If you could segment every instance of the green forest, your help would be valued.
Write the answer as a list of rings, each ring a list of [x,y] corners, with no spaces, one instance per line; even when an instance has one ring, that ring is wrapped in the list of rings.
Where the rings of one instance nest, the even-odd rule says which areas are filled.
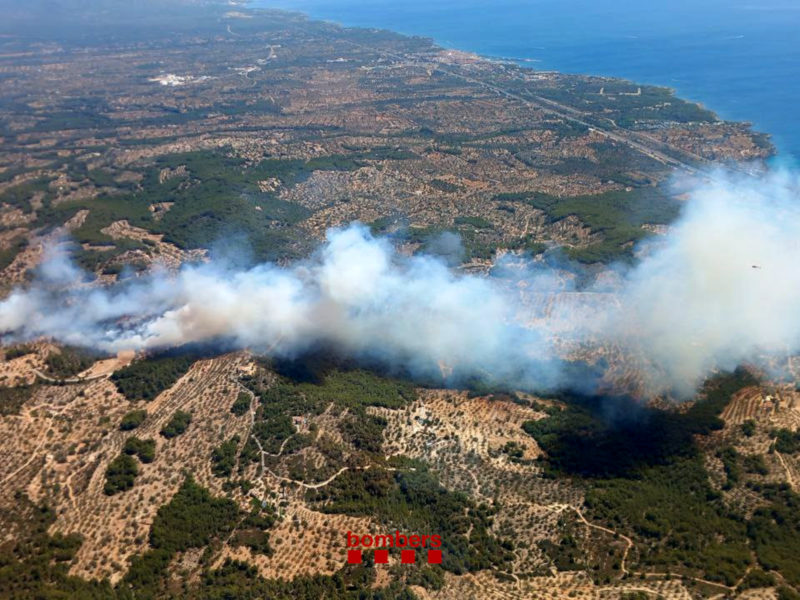
[[[695,437],[721,429],[722,423],[718,416],[736,390],[757,383],[747,371],[740,369],[733,373],[717,376],[706,383],[701,400],[684,412],[647,409],[628,399],[565,398],[565,409],[552,408],[547,419],[526,422],[523,427],[546,452],[545,474],[551,477],[577,476],[585,489],[587,518],[628,535],[636,541],[636,559],[642,569],[658,572],[672,571],[733,585],[754,566],[753,557],[764,570],[779,569],[791,584],[798,584],[795,558],[800,551],[800,522],[792,509],[800,500],[786,485],[777,487],[751,483],[747,487],[760,494],[766,504],[749,519],[732,509],[712,485]],[[727,481],[722,488],[738,482],[744,472],[764,472],[763,459],[744,457],[728,447],[721,448],[718,455],[724,464]],[[627,416],[608,419],[609,414]]]
[[[185,349],[178,349],[140,359],[121,369],[114,372],[112,379],[119,391],[127,398],[132,401],[151,401],[163,391],[169,388],[182,376],[186,373],[194,362],[199,359],[199,354]]]

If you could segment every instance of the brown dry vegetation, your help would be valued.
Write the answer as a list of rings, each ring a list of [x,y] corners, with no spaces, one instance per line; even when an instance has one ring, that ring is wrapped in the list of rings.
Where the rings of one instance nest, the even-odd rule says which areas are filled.
[[[287,474],[288,456],[268,455],[255,464],[243,465],[242,477],[256,484],[246,496],[239,488],[223,490],[223,479],[211,475],[211,450],[236,434],[244,444],[253,420],[253,410],[237,417],[229,409],[244,388],[238,378],[259,372],[246,352],[198,361],[182,378],[147,405],[131,403],[119,394],[107,376],[132,358],[128,355],[99,361],[86,372],[101,378],[67,385],[40,385],[18,414],[0,418],[0,477],[3,481],[1,502],[13,504],[14,492],[23,491],[35,502],[50,502],[58,515],[51,532],[79,532],[85,539],[71,567],[71,573],[89,578],[107,577],[116,582],[126,571],[128,558],[147,549],[147,535],[158,508],[170,500],[188,471],[214,494],[232,497],[245,510],[253,498],[277,506],[279,519],[270,530],[271,556],[232,544],[232,534],[216,551],[211,565],[220,566],[227,557],[254,564],[266,578],[333,573],[344,565],[344,531],[374,532],[381,527],[367,518],[321,513],[306,501],[306,488],[326,485],[345,470],[340,469],[321,482],[292,482]],[[622,556],[627,542],[582,519],[583,492],[567,479],[543,479],[538,460],[542,453],[533,439],[522,432],[521,423],[545,417],[544,408],[559,406],[551,401],[523,396],[515,401],[507,396],[471,397],[466,392],[420,389],[417,401],[402,409],[368,409],[388,420],[382,452],[387,456],[400,455],[423,459],[432,465],[444,486],[497,506],[492,528],[495,535],[516,539],[510,576],[497,575],[492,570],[463,575],[446,574],[446,586],[438,592],[416,589],[420,598],[623,598],[625,593],[640,592],[669,599],[696,598],[697,588],[689,581],[635,575],[602,586],[581,571],[558,572],[536,543],[542,540],[556,541],[565,529],[572,531],[580,545],[602,555],[607,552]],[[769,470],[763,481],[786,481],[788,472],[798,477],[797,458],[767,454],[770,427],[794,423],[794,391],[785,389],[751,387],[739,391],[723,414],[727,427],[711,436],[730,440],[742,454],[763,453]],[[110,496],[103,493],[105,466],[118,454],[130,433],[117,429],[123,414],[138,406],[147,407],[147,419],[135,430],[136,437],[156,439],[155,461],[142,465],[132,490]],[[301,428],[345,447],[338,424],[348,413],[328,410],[307,419]],[[168,440],[157,434],[177,409],[193,413],[192,423],[186,433]],[[35,353],[11,360],[21,381],[28,377],[53,347],[39,343]],[[176,557],[173,570],[192,581],[200,572],[199,553],[191,550]],[[749,511],[756,507],[755,500],[741,485],[725,492],[727,502]],[[710,456],[706,465],[716,486],[725,482],[721,462]],[[775,597],[770,590],[752,590],[732,597],[755,600]],[[749,418],[757,422],[755,435],[742,437],[740,424]],[[771,411],[762,410],[768,395],[778,399]],[[309,446],[299,452],[312,461],[315,450]],[[20,533],[8,528],[6,541]],[[391,578],[391,569],[382,571],[381,578]]]

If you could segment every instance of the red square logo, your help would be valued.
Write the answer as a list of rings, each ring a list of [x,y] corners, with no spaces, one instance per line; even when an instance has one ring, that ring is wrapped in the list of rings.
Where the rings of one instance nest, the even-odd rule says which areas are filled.
[[[376,549],[374,552],[374,562],[380,564],[384,564],[388,563],[388,549]]]
[[[360,564],[362,561],[362,554],[361,550],[348,550],[347,559],[348,564]]]
[[[427,558],[429,564],[441,564],[442,560],[442,551],[438,549],[429,549],[428,552],[428,560]]]
[[[415,550],[405,550],[405,549],[401,551],[401,564],[415,564]]]

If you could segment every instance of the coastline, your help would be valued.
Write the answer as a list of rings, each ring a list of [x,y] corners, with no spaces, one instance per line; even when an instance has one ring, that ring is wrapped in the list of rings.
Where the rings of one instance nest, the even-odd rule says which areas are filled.
[[[637,78],[608,73],[603,70],[565,70],[557,67],[541,68],[537,66],[545,63],[545,59],[522,56],[492,54],[464,48],[452,42],[428,35],[396,28],[355,24],[333,18],[316,15],[303,9],[275,6],[264,0],[241,0],[240,6],[245,6],[251,10],[277,11],[297,15],[312,21],[322,22],[345,29],[379,32],[411,38],[428,40],[438,48],[455,52],[470,54],[488,62],[498,64],[512,64],[522,69],[533,71],[539,74],[557,74],[563,76],[570,76],[601,79],[638,86],[668,90],[676,99],[693,104],[712,113],[719,122],[745,126],[755,136],[762,138],[770,148],[769,155],[763,159],[769,164],[791,164],[799,160],[779,140],[783,137],[779,133],[759,124],[755,118],[743,118],[728,114],[715,103],[707,99],[701,99],[673,82],[666,82],[662,79]]]
[[[258,0],[243,0],[242,4],[236,4],[255,12],[278,12],[325,24],[346,31],[363,31],[420,40],[430,43],[431,47],[441,51],[470,57],[474,60],[492,65],[509,66],[539,75],[549,75],[567,78],[604,80],[612,84],[666,91],[675,100],[691,104],[703,111],[707,111],[719,123],[732,126],[743,127],[765,151],[765,155],[758,157],[756,170],[770,166],[786,159],[774,142],[772,133],[755,129],[754,123],[746,120],[732,120],[722,117],[714,108],[710,108],[704,103],[681,96],[676,88],[659,84],[646,83],[620,77],[589,73],[572,73],[551,69],[538,69],[522,59],[509,57],[503,58],[448,46],[429,36],[412,34],[381,27],[367,27],[351,25],[330,19],[317,17],[307,12],[265,5]],[[753,159],[739,161],[723,161],[730,165],[734,163],[734,169],[749,174],[753,172],[752,168],[743,165]],[[618,130],[637,136],[641,133],[637,130],[622,127]],[[687,163],[672,166],[682,166],[691,172],[692,168]],[[670,148],[668,143],[664,146],[683,154],[680,149]],[[709,166],[714,166],[714,161],[708,161]]]

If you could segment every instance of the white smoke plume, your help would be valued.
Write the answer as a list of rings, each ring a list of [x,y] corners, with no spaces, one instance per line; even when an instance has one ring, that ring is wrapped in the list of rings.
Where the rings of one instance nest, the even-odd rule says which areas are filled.
[[[214,263],[186,266],[173,276],[161,271],[132,283],[102,288],[75,285],[82,276],[63,255],[55,254],[45,261],[38,280],[27,290],[17,289],[0,306],[0,329],[19,339],[47,337],[109,351],[171,347],[194,342],[220,341],[277,356],[293,356],[319,345],[331,346],[350,356],[376,358],[388,365],[397,364],[421,376],[435,375],[442,367],[455,366],[467,373],[489,373],[497,377],[552,385],[549,366],[534,370],[534,358],[553,355],[547,343],[536,331],[517,326],[513,320],[514,301],[488,278],[456,275],[437,259],[426,256],[400,257],[386,240],[375,239],[365,227],[357,224],[328,232],[327,241],[313,258],[286,269],[267,263],[245,270],[231,270]]]
[[[275,356],[291,357],[322,344],[349,356],[374,359],[428,378],[453,368],[463,376],[487,376],[512,386],[545,389],[574,384],[563,369],[556,349],[561,342],[618,347],[643,359],[651,390],[689,393],[712,370],[761,360],[764,356],[800,352],[800,210],[797,178],[783,173],[747,178],[716,173],[693,190],[682,214],[668,234],[640,249],[640,259],[634,267],[615,269],[617,276],[610,292],[591,286],[581,298],[603,298],[588,309],[576,306],[536,319],[509,280],[456,273],[441,260],[430,256],[400,257],[388,241],[375,238],[359,224],[329,231],[326,242],[312,258],[284,268],[265,263],[249,269],[230,269],[214,263],[184,266],[176,275],[161,271],[105,288],[80,283],[83,274],[56,252],[43,265],[36,280],[26,289],[17,289],[0,304],[0,327],[6,341],[46,337],[108,351],[172,347],[188,343],[220,341]],[[538,262],[529,263],[524,284],[526,294],[563,292],[562,275]]]
[[[605,333],[608,339],[625,339],[661,369],[659,374],[650,373],[656,387],[672,387],[685,395],[713,369],[731,369],[745,362],[760,363],[765,357],[788,356],[800,352],[800,183],[795,175],[784,172],[767,174],[757,179],[747,176],[716,173],[712,179],[693,190],[678,224],[626,276],[620,293],[622,310],[609,319]]]

